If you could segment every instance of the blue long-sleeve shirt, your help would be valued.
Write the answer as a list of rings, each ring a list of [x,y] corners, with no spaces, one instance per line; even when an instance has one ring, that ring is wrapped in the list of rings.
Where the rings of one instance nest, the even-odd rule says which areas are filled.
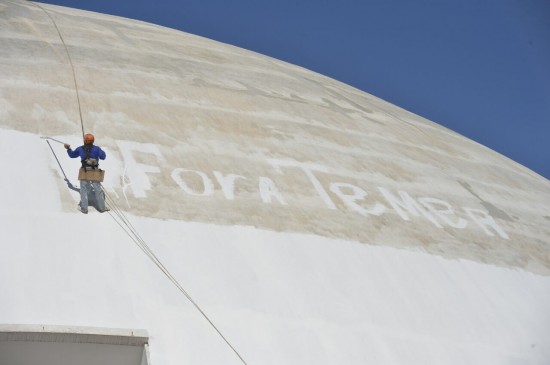
[[[89,153],[89,158],[93,158],[97,160],[105,160],[106,156],[106,154],[100,147],[93,145]],[[74,158],[80,157],[83,162],[86,158],[86,151],[84,150],[84,146],[79,146],[81,147],[78,147],[74,150],[70,149],[66,150],[69,157]]]

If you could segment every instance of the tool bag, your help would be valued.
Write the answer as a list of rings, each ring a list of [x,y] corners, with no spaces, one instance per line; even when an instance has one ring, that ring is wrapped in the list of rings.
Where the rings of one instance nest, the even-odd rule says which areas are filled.
[[[104,178],[105,171],[100,169],[95,169],[87,170],[84,168],[80,168],[78,178],[78,180],[85,180],[99,182],[103,182]]]

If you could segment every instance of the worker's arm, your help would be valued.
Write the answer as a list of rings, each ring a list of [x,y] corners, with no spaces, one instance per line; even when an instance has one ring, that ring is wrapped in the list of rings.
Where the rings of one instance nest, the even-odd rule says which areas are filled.
[[[65,148],[67,148],[67,153],[69,157],[74,158],[79,157],[80,155],[80,151],[81,147],[76,148],[78,149],[72,150],[69,145],[66,145]]]
[[[106,154],[99,146],[98,149],[98,155],[99,159],[104,160],[106,159]]]

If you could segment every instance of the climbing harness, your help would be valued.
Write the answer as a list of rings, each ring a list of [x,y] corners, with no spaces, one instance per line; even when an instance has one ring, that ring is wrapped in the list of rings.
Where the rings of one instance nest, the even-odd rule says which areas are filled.
[[[244,365],[248,365],[243,358],[207,315],[193,299],[177,280],[162,263],[143,239],[114,200],[108,195],[102,185],[100,185],[102,192],[106,198],[110,209],[109,214],[130,238],[144,253],[163,273],[173,284],[190,302],[231,349]],[[83,139],[85,138],[84,127],[78,86],[75,69],[66,44],[58,27],[54,19],[43,7],[38,4],[33,2],[34,5],[38,7],[48,16],[55,27],[60,38],[64,46],[72,71],[79,113]],[[52,137],[40,137],[46,140],[65,178],[65,180],[71,189],[76,190],[69,181],[49,141],[52,140],[62,144],[64,143]],[[91,172],[100,171],[104,171],[97,168],[97,159],[96,162],[96,169],[91,168]],[[83,166],[80,171],[84,170],[87,173]],[[86,159],[88,159],[89,151]],[[102,177],[100,181],[104,181]]]
[[[85,152],[85,156],[82,162],[82,166],[79,170],[79,180],[84,180],[98,182],[103,182],[104,180],[105,171],[99,168],[98,160],[94,158],[90,157],[90,153],[93,146],[91,145],[84,145],[83,148]]]
[[[98,160],[90,157],[90,153],[92,148],[92,145],[84,145],[83,148],[85,152],[85,156],[83,160],[82,161],[82,166],[86,171],[90,171],[96,169],[98,169]]]

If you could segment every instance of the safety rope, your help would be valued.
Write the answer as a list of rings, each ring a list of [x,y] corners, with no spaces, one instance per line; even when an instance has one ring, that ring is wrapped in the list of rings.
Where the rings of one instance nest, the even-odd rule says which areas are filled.
[[[189,301],[204,318],[236,355],[244,365],[248,365],[245,360],[197,303],[172,274],[155,254],[136,229],[116,202],[106,191],[102,184],[100,184],[103,195],[104,194],[106,205],[110,210],[108,212],[111,217],[117,224],[143,252],[162,272],[172,283]],[[58,158],[49,141],[50,140],[63,144],[65,143],[51,137],[42,137],[48,144],[69,187],[74,190],[78,190],[70,182]]]
[[[102,192],[106,200],[106,204],[110,210],[108,212],[116,223],[143,252],[162,272],[172,283],[189,301],[206,320],[210,325],[237,356],[244,365],[248,365],[245,360],[197,303],[165,266],[155,254],[120,208],[116,202],[106,191],[102,184],[100,184]],[[79,191],[70,182],[58,158],[49,141],[52,140],[64,145],[64,142],[51,137],[40,137],[46,140],[52,152],[63,175],[65,180],[70,188]]]
[[[145,254],[162,272],[172,283],[189,301],[206,320],[210,325],[231,349],[241,361],[243,364],[247,365],[246,361],[243,358],[207,315],[164,265],[147,244],[128,219],[124,213],[119,207],[114,199],[108,194],[106,192],[103,186],[101,185],[102,191],[111,210],[108,212],[113,219],[132,240]]]
[[[115,221],[132,240],[190,302],[207,321],[210,325],[238,357],[244,365],[248,365],[245,360],[200,307],[158,258],[143,239],[116,203],[106,192],[101,184],[102,192],[107,199],[110,210],[109,214]],[[85,134],[80,101],[79,92],[75,69],[67,46],[65,42],[58,26],[53,18],[43,7],[38,4],[33,2],[39,8],[49,17],[56,29],[60,39],[63,44],[71,67],[75,88],[83,139]],[[55,153],[48,140],[47,142],[70,188],[72,187]],[[60,143],[62,142],[50,137],[44,137]]]
[[[85,134],[80,100],[79,91],[76,75],[75,69],[67,46],[64,40],[60,30],[58,26],[52,16],[38,3],[31,2],[36,6],[42,10],[49,18],[53,24],[57,32],[66,52],[72,72],[77,101],[81,127],[82,134],[83,139]]]

